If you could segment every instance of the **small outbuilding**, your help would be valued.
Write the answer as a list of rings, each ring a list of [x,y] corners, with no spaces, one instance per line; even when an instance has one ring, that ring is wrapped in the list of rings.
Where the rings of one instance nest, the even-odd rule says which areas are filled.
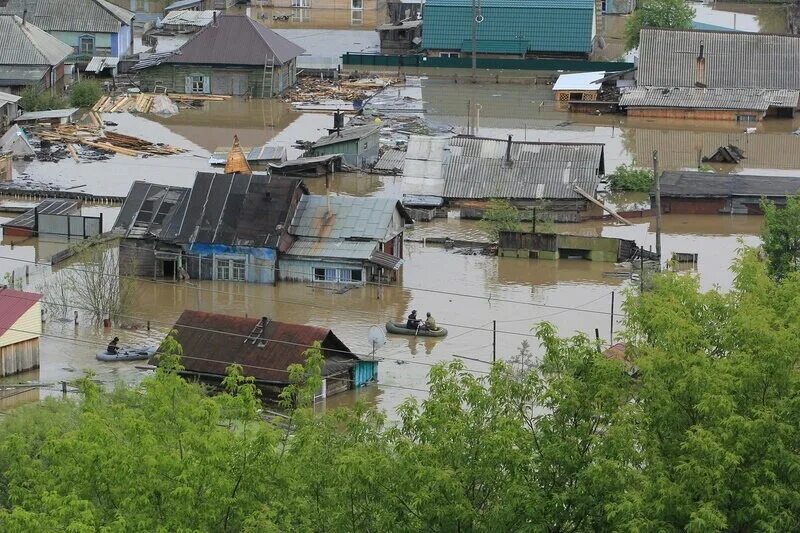
[[[555,96],[556,106],[561,109],[568,109],[570,102],[577,102],[596,101],[601,87],[601,80],[606,76],[605,71],[597,71],[593,72],[587,72],[564,74],[560,75],[552,89]]]
[[[42,111],[24,113],[15,119],[15,123],[23,125],[37,123],[47,123],[52,125],[71,124],[75,122],[76,116],[80,108],[66,108],[64,109],[57,109]]]
[[[0,377],[12,375],[39,367],[39,339],[42,333],[41,304],[42,294],[20,291],[8,288],[0,288]]]
[[[0,134],[4,133],[9,126],[19,114],[18,101],[22,98],[20,96],[0,91]],[[0,143],[0,151],[2,151],[2,143]]]
[[[288,366],[305,362],[305,351],[316,342],[320,342],[323,356],[322,375],[323,383],[315,399],[320,400],[344,391],[365,386],[377,381],[377,361],[360,357],[349,349],[329,328],[279,322],[265,317],[244,317],[185,310],[175,324],[176,339],[182,346],[184,354],[181,359],[185,374],[218,386],[226,374],[226,369],[233,364],[241,365],[244,375],[253,377],[257,386],[262,390],[267,398],[276,399],[281,390],[290,384]],[[151,359],[151,364],[158,364],[158,356]]]
[[[333,130],[330,134],[314,142],[305,156],[322,156],[340,154],[346,164],[355,167],[364,167],[372,165],[378,160],[379,154],[381,125],[365,125]]]

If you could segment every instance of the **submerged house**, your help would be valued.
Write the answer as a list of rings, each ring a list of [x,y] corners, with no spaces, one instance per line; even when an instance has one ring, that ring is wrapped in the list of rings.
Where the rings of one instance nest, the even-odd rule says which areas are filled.
[[[204,27],[173,53],[159,53],[142,59],[131,68],[139,73],[142,90],[153,91],[156,86],[170,92],[193,94],[207,94],[270,97],[280,94],[296,83],[296,58],[304,52],[302,48],[246,16],[223,15],[217,16],[215,12],[212,23]]]
[[[480,22],[477,26],[476,52],[480,57],[495,58],[563,57],[587,58],[592,51],[596,32],[596,0],[540,0],[524,2],[509,2],[505,0],[481,0],[480,5]],[[424,11],[424,29],[422,37],[422,46],[428,54],[437,57],[463,58],[472,56],[471,22],[474,16],[473,0],[426,0]]]
[[[717,120],[758,121],[768,116],[793,117],[800,100],[800,36],[739,32],[656,29],[646,28],[640,32],[640,55],[635,88],[627,90],[621,96],[619,104],[631,116]]]
[[[185,310],[174,325],[177,340],[183,348],[182,364],[184,374],[218,385],[226,375],[226,369],[233,364],[240,364],[244,375],[253,377],[257,386],[270,398],[275,399],[280,391],[290,383],[288,369],[290,365],[303,364],[305,360],[304,352],[316,342],[320,342],[323,356],[322,385],[315,399],[322,400],[337,393],[364,386],[377,381],[377,361],[363,358],[352,352],[330,329],[319,327],[273,321],[266,317],[244,317]],[[157,355],[150,363],[158,364]]]
[[[273,178],[266,174],[198,172],[192,189],[154,185],[138,181],[133,184],[112,231],[122,236],[120,266],[129,275],[178,279],[182,278],[265,283],[275,283],[275,272],[279,253],[287,250],[291,243],[287,230],[300,197],[307,191],[299,179]]]
[[[41,302],[42,294],[19,291],[7,288],[0,288],[0,377],[16,374],[39,367],[39,339],[42,333]]]
[[[394,280],[403,261],[403,237],[405,225],[413,221],[398,200],[389,198],[327,196],[304,196],[300,201],[289,228],[292,243],[280,260],[280,279],[285,280],[328,283],[352,283],[357,284],[382,280]]]
[[[761,200],[766,199],[773,202],[778,206],[786,206],[787,197],[800,193],[800,176],[781,176],[725,175],[706,172],[678,171],[664,171],[661,176],[661,207],[663,213],[686,214],[749,214],[762,215]],[[655,191],[651,191],[651,204],[655,209]]]
[[[426,203],[415,204],[404,201],[406,205],[436,205],[435,199],[442,199],[450,210],[458,211],[462,218],[480,218],[488,200],[496,198],[506,199],[525,212],[535,208],[545,210],[553,220],[561,222],[579,221],[595,213],[595,206],[590,198],[594,198],[600,179],[604,173],[604,145],[594,143],[556,143],[526,142],[465,136],[456,136],[451,138],[411,136],[404,165],[403,197]]]
[[[335,155],[341,155],[345,164],[355,167],[364,167],[372,165],[378,160],[379,154],[381,125],[364,125],[333,130],[329,135],[315,141],[305,155],[311,157]]]
[[[14,15],[0,14],[0,92],[19,93],[26,88],[41,90],[60,86],[64,75],[64,63],[73,51],[70,47],[30,22]]]
[[[9,0],[0,3],[0,13],[12,14],[26,19],[72,48],[69,62],[87,62],[94,56],[122,57],[133,50],[133,34],[132,29],[134,13],[107,0]]]

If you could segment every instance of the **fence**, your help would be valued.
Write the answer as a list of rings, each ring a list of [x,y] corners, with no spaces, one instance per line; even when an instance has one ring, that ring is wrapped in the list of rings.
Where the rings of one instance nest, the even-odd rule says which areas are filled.
[[[75,215],[43,214],[36,213],[36,226],[38,235],[53,235],[67,237],[67,238],[76,237],[86,238],[98,235],[102,232],[102,214],[98,217],[94,217]]]
[[[499,58],[477,58],[477,69],[502,70],[561,71],[582,72],[601,71],[614,72],[628,70],[634,67],[634,63],[620,62],[556,59],[521,59]],[[471,57],[448,58],[444,57],[404,56],[358,53],[347,53],[342,56],[342,62],[344,66],[411,68],[427,67],[433,68],[471,69]]]

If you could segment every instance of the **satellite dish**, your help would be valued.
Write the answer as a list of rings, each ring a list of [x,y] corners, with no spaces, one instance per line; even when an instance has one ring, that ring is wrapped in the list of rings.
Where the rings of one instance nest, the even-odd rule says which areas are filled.
[[[375,325],[370,327],[368,335],[368,340],[374,352],[378,348],[382,347],[386,342],[386,335],[382,327]]]

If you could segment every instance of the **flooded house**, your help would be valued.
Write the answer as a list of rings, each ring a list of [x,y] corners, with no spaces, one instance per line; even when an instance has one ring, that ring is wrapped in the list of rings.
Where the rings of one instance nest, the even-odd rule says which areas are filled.
[[[42,294],[25,292],[4,287],[0,287],[0,377],[12,375],[39,367],[39,339],[42,333],[41,302]]]
[[[794,117],[800,98],[800,36],[723,31],[675,30],[646,28],[641,31],[639,64],[636,76],[636,87],[625,91],[621,96],[619,104],[630,116],[708,120],[759,121],[767,117]]]
[[[233,364],[241,365],[243,374],[254,378],[257,386],[263,391],[266,398],[274,400],[283,388],[290,384],[288,366],[305,362],[305,351],[317,341],[321,344],[323,358],[321,387],[317,392],[314,400],[322,400],[335,394],[376,382],[378,362],[355,354],[328,328],[279,322],[263,317],[244,317],[185,310],[174,325],[177,340],[183,348],[181,362],[184,367],[183,374],[219,386],[226,373],[226,369]],[[154,358],[150,364],[158,364],[158,359]]]
[[[152,91],[156,89],[179,93],[271,97],[280,94],[296,83],[296,58],[305,51],[292,42],[246,16],[225,15],[215,16],[212,22],[193,35],[191,39],[172,53],[159,53],[143,58],[131,68],[138,75],[142,89]]]
[[[174,279],[194,279],[265,283],[275,283],[278,252],[285,252],[291,243],[287,230],[300,197],[307,192],[300,179],[274,178],[267,174],[197,172],[192,189],[186,189],[134,182],[112,230],[122,237],[120,264],[127,275]]]
[[[416,52],[420,47],[422,40],[422,26],[423,22],[420,18],[410,20],[400,20],[379,25],[375,30],[379,33],[380,43],[380,50],[381,54],[397,55],[404,55]]]
[[[5,14],[0,6],[0,91],[16,94],[20,93],[26,88],[37,90],[43,90],[63,85],[63,79],[65,71],[65,61],[73,51],[70,47],[29,21],[15,15]]]
[[[743,214],[762,215],[761,202],[765,199],[773,202],[778,206],[786,206],[787,197],[800,193],[800,176],[781,176],[727,175],[704,172],[678,171],[664,171],[661,176],[661,205],[663,213],[682,214],[724,214],[728,215]],[[655,191],[651,191],[651,205],[655,206]]]
[[[71,51],[69,63],[86,63],[94,56],[102,56],[121,57],[133,50],[133,37],[132,24],[135,16],[133,12],[105,0],[9,0],[4,3],[0,1],[0,13],[12,14],[24,18],[70,47]]]
[[[333,129],[330,134],[315,141],[305,155],[311,157],[335,155],[341,155],[344,163],[353,167],[364,167],[369,166],[377,162],[379,155],[381,125],[367,125]]]
[[[209,2],[206,0],[178,0],[167,5],[164,9],[164,13],[167,14],[174,11],[203,11]]]
[[[535,2],[510,3],[502,0],[482,0],[478,17],[476,50],[479,57],[492,58],[560,57],[587,58],[592,51],[596,32],[596,0],[542,0]],[[472,0],[428,0],[425,4],[422,46],[428,54],[436,57],[465,58],[471,56],[472,48],[471,27],[475,9]]]
[[[18,101],[20,100],[21,96],[0,91],[0,136],[4,133],[10,125],[17,117],[19,113]],[[0,152],[4,143],[0,142]]]
[[[279,267],[281,280],[327,283],[344,283],[361,284],[365,282],[394,281],[403,262],[405,225],[414,222],[398,200],[390,198],[327,196],[310,195],[301,199],[288,229],[293,243],[281,257]]]
[[[518,208],[527,211],[537,208],[547,212],[549,217],[558,222],[578,222],[597,211],[593,202],[600,179],[604,173],[604,145],[595,143],[563,143],[527,142],[460,135],[451,138],[414,136],[410,139],[404,167],[402,190],[405,198],[412,198],[433,204],[432,200],[443,199],[447,209],[464,218],[480,218],[488,201],[495,198],[507,199]]]

